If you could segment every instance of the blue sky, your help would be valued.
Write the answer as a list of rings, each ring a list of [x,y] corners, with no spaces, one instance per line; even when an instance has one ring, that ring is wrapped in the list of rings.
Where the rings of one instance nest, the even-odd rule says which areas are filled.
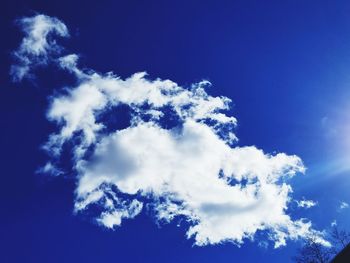
[[[93,3],[63,1],[52,3],[45,1],[6,1],[2,4],[0,28],[3,36],[0,45],[1,59],[0,92],[2,183],[1,198],[1,262],[103,262],[107,261],[150,262],[288,262],[309,232],[296,229],[295,222],[302,217],[312,224],[309,231],[322,235],[335,220],[340,228],[350,229],[349,189],[350,119],[349,87],[350,57],[350,5],[345,1],[227,1],[158,1],[109,1]],[[32,53],[35,45],[23,46],[23,16],[32,18],[39,14],[45,14],[51,27],[47,46],[39,57]],[[209,105],[225,105],[225,99],[221,95],[232,100],[230,109],[219,111],[234,119],[223,121],[217,111],[202,111]],[[285,245],[274,249],[276,239],[272,238],[281,227],[287,236]],[[237,185],[243,187],[250,186],[260,193],[251,200],[249,194],[231,190]],[[160,98],[142,92],[159,88],[167,87]],[[291,187],[287,196],[277,193],[283,182]],[[135,73],[145,71],[149,76],[124,81]],[[312,200],[316,205],[309,208],[297,206],[303,200]],[[158,113],[148,111],[147,101],[152,101],[151,109],[162,112],[165,117],[157,120]],[[93,123],[88,115],[89,107],[82,106],[87,101],[93,106]],[[187,98],[182,103],[173,95],[174,89]],[[24,64],[30,69],[22,77],[18,73]],[[214,166],[222,172],[213,179],[211,172]],[[185,234],[196,225],[194,234],[188,239]],[[237,136],[238,141],[228,141],[230,132]],[[235,196],[234,200],[227,197],[220,188]],[[120,92],[119,87],[129,87],[130,93]],[[103,123],[107,128],[99,130],[95,123]],[[199,84],[202,80],[210,81],[211,85]],[[297,155],[307,170],[302,175],[302,166]],[[273,158],[279,153],[284,154],[282,159]],[[64,57],[71,64],[61,64]],[[199,92],[202,87],[210,97]],[[53,25],[61,25],[59,30],[52,29]],[[285,169],[296,174],[285,175]],[[276,201],[265,202],[269,197]],[[54,149],[62,151],[55,155]],[[86,83],[92,88],[83,88]],[[91,201],[94,195],[100,198]],[[112,71],[115,75],[105,75]]]

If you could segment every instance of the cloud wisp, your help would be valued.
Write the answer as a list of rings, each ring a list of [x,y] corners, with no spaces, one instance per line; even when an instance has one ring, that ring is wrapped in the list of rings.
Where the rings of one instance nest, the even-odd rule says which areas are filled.
[[[69,35],[66,25],[56,18],[43,15],[35,15],[37,16],[23,18],[16,21],[20,28],[21,28],[25,35],[18,49],[12,53],[17,63],[10,68],[10,73],[14,81],[20,81],[24,78],[31,78],[32,76],[31,71],[39,65],[46,65],[49,61],[52,55],[59,54],[62,49],[56,42],[53,36],[68,37]]]
[[[85,212],[92,206],[98,206],[100,210],[96,222],[108,228],[119,227],[124,220],[134,218],[143,210],[150,212],[158,222],[168,222],[181,218],[188,222],[187,238],[192,238],[197,246],[230,242],[240,245],[247,239],[253,240],[257,231],[265,231],[267,238],[274,242],[275,247],[283,246],[289,238],[293,240],[311,235],[319,237],[319,243],[328,244],[322,237],[322,233],[312,229],[311,222],[305,219],[294,219],[287,213],[288,205],[293,201],[291,197],[292,188],[288,181],[291,177],[304,172],[304,165],[298,156],[281,153],[270,155],[253,146],[238,147],[234,130],[237,120],[227,114],[230,103],[230,98],[210,96],[205,89],[211,83],[203,81],[186,88],[170,80],[149,80],[145,72],[136,73],[124,80],[112,73],[100,74],[91,70],[83,70],[78,67],[78,55],[70,54],[56,60],[60,67],[76,77],[77,85],[57,91],[51,100],[47,115],[48,119],[57,124],[57,132],[50,135],[45,147],[52,159],[42,170],[47,172],[63,170],[55,166],[64,155],[63,149],[69,144],[72,155],[72,164],[77,180],[75,212]],[[45,30],[36,41],[41,48],[37,48],[43,56],[28,56],[27,69],[23,70],[20,80],[31,70],[30,65],[45,64],[52,48],[57,49],[56,43],[47,40],[49,30]],[[121,109],[126,109],[127,123],[125,127],[115,127],[110,123]],[[30,29],[23,27],[29,40],[40,24],[32,23]],[[65,28],[62,22],[43,16],[53,23],[49,28]],[[43,15],[39,15],[22,21],[36,21]],[[299,206],[313,206],[306,201]]]
[[[297,200],[296,199],[297,206],[302,208],[306,208],[307,209],[313,207],[317,205],[317,202],[316,202],[312,200],[306,200],[304,199],[299,201]]]
[[[339,205],[338,211],[339,209],[339,211],[349,208],[349,204],[347,202],[343,201],[341,201]]]

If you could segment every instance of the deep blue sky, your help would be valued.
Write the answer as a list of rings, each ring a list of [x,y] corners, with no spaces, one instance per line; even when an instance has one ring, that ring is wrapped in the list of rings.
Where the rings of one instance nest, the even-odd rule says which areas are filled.
[[[73,215],[74,180],[70,178],[47,178],[34,172],[46,159],[40,148],[53,128],[46,119],[47,97],[62,81],[57,77],[48,75],[36,83],[25,82],[20,84],[12,84],[8,73],[12,61],[10,53],[19,45],[22,35],[14,23],[14,19],[37,12],[60,18],[69,27],[72,37],[64,42],[69,49],[80,54],[84,65],[102,72],[113,71],[124,78],[138,71],[147,71],[151,78],[168,78],[185,86],[205,78],[214,84],[208,92],[214,95],[225,95],[233,100],[233,114],[238,120],[237,134],[240,145],[254,145],[268,152],[281,151],[300,156],[308,169],[306,175],[297,177],[292,180],[295,197],[311,199],[319,202],[318,206],[307,211],[294,212],[312,220],[317,229],[326,229],[335,218],[342,227],[350,229],[350,209],[338,211],[340,201],[350,202],[350,163],[350,100],[350,3],[346,1],[92,1],[5,1],[0,4],[0,27],[1,31],[0,52],[0,118],[1,122],[0,141],[1,184],[0,197],[0,262],[247,262],[288,262],[300,243],[290,241],[286,247],[275,250],[261,248],[255,243],[248,242],[240,248],[230,244],[204,247],[192,247],[192,241],[184,238],[185,230],[172,224],[159,228],[145,214],[123,223],[122,227],[110,232],[93,224],[90,219]]]

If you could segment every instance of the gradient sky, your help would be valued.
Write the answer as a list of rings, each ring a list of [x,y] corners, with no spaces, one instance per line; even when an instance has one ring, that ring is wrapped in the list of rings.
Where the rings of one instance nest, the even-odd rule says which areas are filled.
[[[346,1],[97,1],[91,4],[83,1],[23,1],[3,1],[0,5],[0,26],[2,37],[0,43],[0,117],[2,126],[0,140],[1,151],[0,232],[0,262],[250,262],[289,262],[302,242],[289,240],[285,247],[274,249],[270,242],[267,248],[258,234],[255,241],[247,241],[240,247],[228,243],[198,247],[193,245],[193,240],[185,238],[186,227],[175,222],[158,226],[145,211],[133,219],[123,221],[122,226],[111,230],[99,226],[87,215],[77,215],[73,213],[76,178],[70,173],[56,177],[35,173],[49,158],[40,148],[56,128],[45,116],[49,103],[48,97],[70,80],[66,75],[56,73],[50,66],[46,71],[40,68],[34,81],[12,82],[9,73],[13,60],[11,53],[18,47],[23,35],[14,21],[22,17],[40,13],[59,18],[70,30],[71,38],[59,41],[69,50],[80,55],[81,64],[98,72],[114,72],[123,78],[140,71],[147,71],[151,79],[170,79],[183,86],[206,79],[213,84],[206,91],[213,96],[225,96],[232,99],[233,105],[229,112],[239,120],[235,132],[239,139],[238,146],[254,145],[268,153],[282,152],[299,155],[307,169],[305,174],[293,177],[289,182],[293,189],[292,197],[297,200],[313,200],[318,204],[310,209],[298,209],[294,204],[286,212],[297,218],[304,217],[310,219],[317,230],[328,230],[335,219],[340,228],[350,229],[350,208],[341,208],[342,202],[350,203],[350,20],[350,3]]]

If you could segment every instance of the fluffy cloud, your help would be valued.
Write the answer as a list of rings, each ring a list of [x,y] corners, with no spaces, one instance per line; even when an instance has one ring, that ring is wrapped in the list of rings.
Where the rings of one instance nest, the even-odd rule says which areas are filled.
[[[21,28],[25,35],[18,49],[13,54],[17,64],[11,67],[10,73],[12,76],[14,81],[19,81],[27,77],[31,78],[31,70],[39,65],[44,65],[48,63],[50,56],[56,53],[57,54],[61,51],[61,47],[57,45],[55,41],[52,37],[54,35],[62,37],[68,37],[69,35],[67,28],[61,21],[56,18],[40,14],[33,17],[26,17],[17,21],[17,23]]]
[[[52,97],[47,114],[48,119],[56,123],[59,130],[50,136],[45,147],[53,158],[42,171],[62,171],[53,165],[59,163],[59,159],[66,158],[64,148],[71,144],[72,163],[77,179],[75,212],[83,212],[96,205],[101,209],[96,221],[108,228],[120,226],[125,219],[134,218],[144,209],[155,215],[155,219],[160,222],[168,222],[181,218],[185,218],[188,224],[187,238],[193,238],[196,245],[216,244],[229,241],[239,245],[243,243],[245,238],[253,239],[257,231],[265,231],[276,247],[285,245],[287,239],[297,239],[311,235],[319,237],[318,241],[327,244],[322,238],[322,234],[312,229],[311,223],[305,219],[294,219],[287,212],[288,206],[292,201],[291,195],[292,187],[287,183],[291,177],[304,172],[304,165],[298,156],[281,153],[270,155],[253,146],[238,147],[234,130],[237,120],[228,114],[230,98],[209,96],[205,89],[211,83],[204,81],[185,88],[170,80],[149,80],[144,72],[137,73],[124,80],[112,73],[104,74],[82,70],[77,66],[78,56],[72,53],[58,59],[59,66],[75,76],[78,84],[70,88],[66,88]],[[126,110],[125,117],[129,117],[126,127],[112,126],[111,121],[122,108]],[[47,41],[37,39],[38,43],[46,43],[43,50],[48,50]],[[308,206],[310,201],[304,201],[301,206]],[[45,39],[48,34],[39,34]]]

